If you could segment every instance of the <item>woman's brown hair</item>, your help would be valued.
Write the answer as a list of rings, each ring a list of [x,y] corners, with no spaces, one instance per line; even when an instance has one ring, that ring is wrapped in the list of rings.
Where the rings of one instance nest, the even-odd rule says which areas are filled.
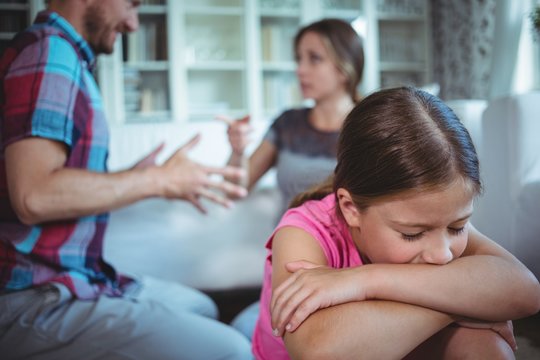
[[[347,77],[347,90],[354,102],[359,102],[359,96],[356,90],[362,79],[364,64],[364,53],[362,40],[349,23],[339,19],[323,19],[312,23],[300,29],[296,35],[294,41],[294,50],[297,51],[299,43],[302,38],[306,33],[311,32],[318,34],[321,38],[327,50],[333,57],[337,67]]]
[[[442,188],[459,179],[464,179],[475,195],[481,192],[481,184],[478,158],[469,133],[450,108],[437,97],[412,87],[403,87],[384,90],[371,94],[360,102],[348,115],[341,130],[338,147],[337,162],[333,178],[294,199],[291,206],[297,206],[310,199],[318,199],[340,188],[348,190],[359,208],[364,209],[381,197],[400,194],[410,191],[419,191]]]

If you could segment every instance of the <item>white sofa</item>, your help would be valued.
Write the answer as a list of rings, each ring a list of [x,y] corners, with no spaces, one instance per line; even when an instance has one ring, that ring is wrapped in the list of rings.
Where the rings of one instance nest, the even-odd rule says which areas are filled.
[[[540,92],[533,92],[524,94],[503,97],[490,101],[482,116],[481,133],[481,173],[484,184],[484,194],[479,200],[475,210],[474,223],[483,232],[520,258],[536,275],[540,278]]]

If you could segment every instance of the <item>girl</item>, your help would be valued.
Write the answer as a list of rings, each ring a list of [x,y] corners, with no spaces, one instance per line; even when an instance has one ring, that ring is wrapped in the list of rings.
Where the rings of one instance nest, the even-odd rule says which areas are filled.
[[[248,117],[234,121],[222,118],[229,124],[228,135],[233,150],[228,164],[247,168],[247,178],[242,182],[249,190],[273,166],[277,166],[277,176],[283,202],[280,217],[294,196],[327,178],[332,172],[336,163],[337,141],[340,129],[346,116],[358,100],[357,88],[361,80],[364,60],[362,41],[348,22],[336,19],[323,19],[300,29],[295,38],[294,45],[297,67],[296,71],[303,97],[314,100],[314,107],[288,110],[276,119],[259,146],[249,159],[245,158],[244,150],[249,141],[248,136],[251,129]]]
[[[512,255],[477,231],[470,223],[474,199],[481,191],[477,156],[469,134],[450,109],[437,98],[415,88],[395,88],[372,94],[355,107],[345,120],[338,144],[338,163],[331,182],[296,198],[296,204],[283,217],[269,241],[260,312],[253,339],[253,350],[258,359],[286,359],[290,358],[335,359],[462,358],[466,356],[489,359],[512,358],[515,342],[509,320],[534,314],[540,309],[540,286],[537,279]]]

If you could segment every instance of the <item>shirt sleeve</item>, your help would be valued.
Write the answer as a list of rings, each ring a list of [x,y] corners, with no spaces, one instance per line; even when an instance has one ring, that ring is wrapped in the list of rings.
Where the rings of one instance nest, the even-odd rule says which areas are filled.
[[[286,112],[282,113],[279,117],[275,119],[273,123],[268,130],[263,139],[264,140],[268,141],[273,144],[276,148],[280,149],[282,148],[282,144],[280,135],[283,131],[283,127],[286,125],[285,122],[288,116]]]
[[[3,133],[4,139],[4,146],[24,138],[35,136],[63,142],[71,147],[73,143],[73,127],[74,107],[76,99],[80,92],[77,79],[81,79],[81,62],[75,50],[69,42],[60,36],[48,36],[27,46],[12,63],[3,83],[5,96],[4,123]]]

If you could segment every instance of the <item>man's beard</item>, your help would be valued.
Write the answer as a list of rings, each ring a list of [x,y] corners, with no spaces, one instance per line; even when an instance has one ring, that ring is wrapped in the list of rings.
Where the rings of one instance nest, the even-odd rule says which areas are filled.
[[[113,47],[99,41],[105,38],[103,35],[107,34],[108,26],[106,22],[105,10],[98,5],[94,4],[88,8],[84,17],[84,27],[88,38],[86,39],[96,55],[101,54],[109,54],[113,52]]]

